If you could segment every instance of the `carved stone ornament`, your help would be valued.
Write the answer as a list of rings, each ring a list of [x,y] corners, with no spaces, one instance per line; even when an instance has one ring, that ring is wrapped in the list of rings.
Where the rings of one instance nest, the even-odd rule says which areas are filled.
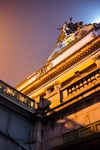
[[[32,102],[34,101],[32,100],[18,91],[8,85],[4,83],[2,83],[4,82],[0,80],[0,93],[2,93],[7,96],[11,98],[12,100],[17,102],[25,106],[26,107],[27,107],[33,110],[33,109],[35,102],[36,101]]]
[[[53,51],[50,56],[49,56],[47,61],[49,62],[56,54],[57,56],[59,52],[60,53],[63,49],[65,46],[67,49],[67,45],[68,46],[74,41],[77,39],[81,38],[83,35],[89,31],[91,31],[91,29],[95,27],[94,26],[93,24],[86,25],[82,23],[84,22],[77,22],[79,23],[71,24],[70,29],[72,32],[66,35],[68,36],[64,37],[62,41],[59,41],[59,39],[57,43],[56,41],[56,46],[54,46]],[[91,34],[92,37],[94,38],[96,36],[95,31],[92,31]],[[58,28],[60,29],[55,29],[58,30],[63,30],[63,28]]]

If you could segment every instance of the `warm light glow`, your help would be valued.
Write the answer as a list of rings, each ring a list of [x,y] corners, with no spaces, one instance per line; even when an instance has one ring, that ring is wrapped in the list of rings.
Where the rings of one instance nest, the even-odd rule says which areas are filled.
[[[95,19],[95,23],[100,23],[100,18],[96,20]]]
[[[100,19],[96,22],[99,23],[100,23]]]
[[[100,23],[100,18],[96,18],[91,22],[94,23]]]
[[[63,82],[69,78],[75,75],[73,74],[77,71],[82,71],[83,70],[94,63],[94,62],[95,61],[91,60],[89,61],[78,68],[76,69],[72,72],[68,74],[59,80],[61,82]]]

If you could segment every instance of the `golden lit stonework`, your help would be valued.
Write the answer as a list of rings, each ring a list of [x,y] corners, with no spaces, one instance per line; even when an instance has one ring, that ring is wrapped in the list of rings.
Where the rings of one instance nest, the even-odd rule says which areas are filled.
[[[53,51],[50,55],[47,60],[47,64],[34,73],[16,87],[16,89],[36,100],[36,104],[40,101],[40,97],[42,97],[50,101],[51,102],[50,107],[50,108],[54,108],[56,106],[60,105],[61,103],[66,101],[65,98],[69,99],[69,96],[74,94],[84,89],[84,87],[96,82],[99,78],[96,78],[98,70],[95,73],[94,71],[100,67],[99,63],[100,55],[100,24],[92,24],[86,25],[81,22],[78,23],[72,24],[72,25],[68,27],[65,23],[63,27],[63,28],[60,29],[64,31],[62,31],[60,36],[53,49]],[[75,74],[79,72],[80,74],[78,77],[77,74]],[[95,74],[94,76],[92,75]],[[95,79],[93,80],[90,79]]]
[[[6,93],[11,94],[9,95],[14,95],[13,90],[7,87]]]

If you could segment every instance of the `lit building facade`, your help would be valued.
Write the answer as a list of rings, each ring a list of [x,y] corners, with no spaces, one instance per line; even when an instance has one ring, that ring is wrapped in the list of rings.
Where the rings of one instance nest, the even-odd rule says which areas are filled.
[[[78,149],[100,149],[100,87],[100,24],[92,24],[86,25],[81,22],[74,24],[67,24],[70,26],[62,28],[62,32],[58,40],[57,44],[48,58],[46,65],[41,68],[14,88],[19,91],[31,99],[28,105],[33,107],[33,100],[35,100],[34,109],[32,113],[30,121],[32,128],[31,133],[30,144],[32,147],[28,150],[51,150]],[[63,35],[66,30],[66,33],[65,38]],[[24,101],[22,96],[20,100]],[[32,117],[34,120],[33,122]]]

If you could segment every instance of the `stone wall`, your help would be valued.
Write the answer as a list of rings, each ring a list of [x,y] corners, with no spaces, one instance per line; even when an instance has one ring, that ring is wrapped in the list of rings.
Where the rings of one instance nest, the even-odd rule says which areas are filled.
[[[43,120],[43,127],[40,129],[38,126],[38,131],[41,130],[41,137],[42,137],[40,141],[42,142],[42,150],[47,150],[54,147],[64,144],[64,135],[67,133],[75,130],[88,125],[92,123],[100,120],[100,94],[95,93],[95,94],[85,99],[81,100],[81,102],[77,103],[72,106],[66,108],[58,112],[53,114],[52,116],[46,117]]]

